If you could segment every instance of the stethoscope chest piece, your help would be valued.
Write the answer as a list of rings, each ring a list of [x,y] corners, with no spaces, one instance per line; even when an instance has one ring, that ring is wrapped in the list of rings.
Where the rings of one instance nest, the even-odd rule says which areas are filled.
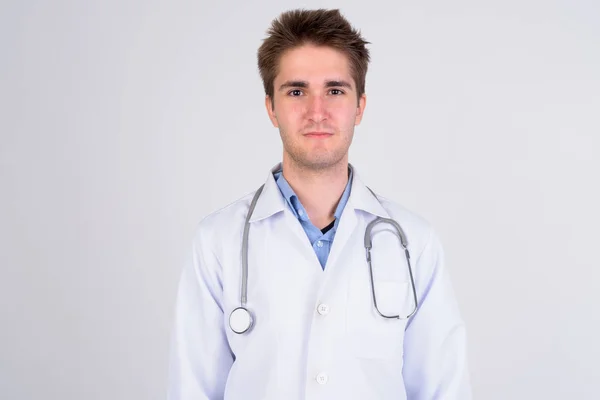
[[[243,307],[238,307],[231,312],[229,319],[229,324],[232,331],[238,334],[242,334],[250,330],[253,324],[253,318],[249,310]]]

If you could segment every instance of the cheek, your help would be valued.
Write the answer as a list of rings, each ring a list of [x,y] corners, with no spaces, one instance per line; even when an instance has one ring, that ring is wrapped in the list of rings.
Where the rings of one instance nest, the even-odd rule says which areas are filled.
[[[337,105],[330,109],[332,118],[339,123],[343,125],[352,125],[354,124],[357,112],[357,108],[347,104]]]
[[[303,107],[299,104],[286,104],[281,107],[278,111],[277,116],[280,123],[288,126],[292,126],[297,124],[301,122],[303,117],[305,114]]]

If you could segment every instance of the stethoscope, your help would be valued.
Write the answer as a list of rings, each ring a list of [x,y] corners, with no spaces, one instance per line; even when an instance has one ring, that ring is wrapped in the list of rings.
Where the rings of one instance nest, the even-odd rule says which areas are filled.
[[[381,217],[377,217],[367,225],[364,238],[364,244],[366,251],[366,258],[369,268],[370,278],[374,308],[380,316],[386,319],[407,319],[414,315],[418,307],[418,303],[413,274],[410,262],[410,256],[406,236],[401,227],[395,220]],[[371,231],[379,223],[388,223],[392,225],[396,231],[400,240],[401,245],[404,250],[409,272],[414,303],[414,309],[408,316],[404,317],[397,315],[386,315],[379,310],[377,303],[375,287],[373,276],[373,270],[371,262],[371,252],[372,244]],[[251,217],[259,197],[264,187],[264,183],[256,192],[251,202],[249,210],[245,220],[242,243],[242,276],[240,302],[240,306],[234,309],[231,313],[229,319],[229,324],[232,331],[238,334],[242,334],[248,332],[252,327],[254,323],[254,318],[251,312],[246,308],[247,300],[248,268],[248,240]],[[369,189],[378,201],[377,196]]]

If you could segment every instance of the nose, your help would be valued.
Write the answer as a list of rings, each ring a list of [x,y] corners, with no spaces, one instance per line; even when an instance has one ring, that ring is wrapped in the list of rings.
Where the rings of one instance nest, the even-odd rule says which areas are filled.
[[[327,113],[325,101],[322,96],[310,96],[308,99],[307,110],[306,115],[309,120],[315,123],[319,123],[326,119]]]

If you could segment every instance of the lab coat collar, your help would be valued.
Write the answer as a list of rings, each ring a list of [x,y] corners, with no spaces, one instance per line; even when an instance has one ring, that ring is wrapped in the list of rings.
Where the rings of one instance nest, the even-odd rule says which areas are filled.
[[[251,223],[257,221],[267,218],[285,209],[286,205],[285,200],[280,191],[274,178],[273,174],[282,168],[281,161],[270,170],[262,192],[257,202],[252,216],[250,220]],[[352,182],[351,191],[346,208],[350,207],[367,212],[371,214],[386,218],[390,216],[378,200],[372,194],[369,189],[362,181],[355,167],[352,164],[348,164],[352,170],[353,181]]]
[[[348,203],[352,205],[355,208],[383,218],[390,218],[390,216],[380,202],[364,183],[355,167],[351,164],[349,164],[353,172],[353,179],[351,191]],[[348,207],[347,203],[346,207]]]
[[[257,202],[252,215],[249,221],[250,223],[264,219],[284,210],[286,205],[285,200],[278,187],[273,174],[281,168],[281,163],[279,163],[270,170],[262,192]]]

